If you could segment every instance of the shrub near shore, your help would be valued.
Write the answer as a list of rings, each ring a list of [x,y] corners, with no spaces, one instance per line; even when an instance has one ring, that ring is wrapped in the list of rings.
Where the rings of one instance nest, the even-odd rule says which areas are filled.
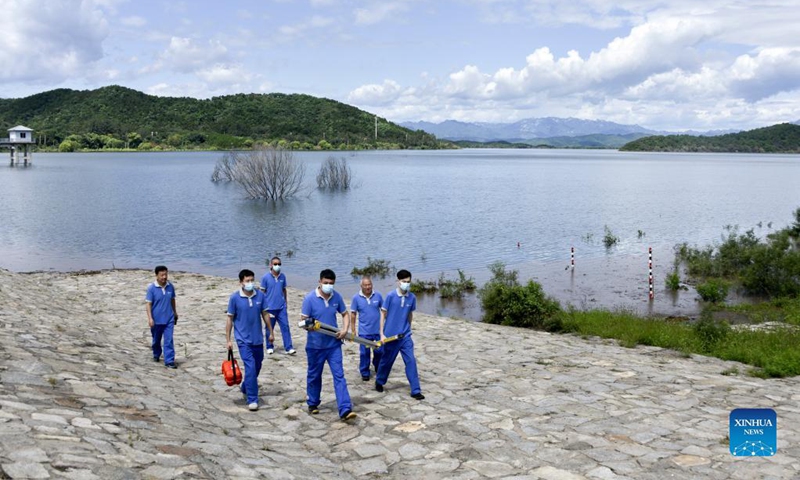
[[[765,377],[783,377],[800,375],[800,329],[788,324],[771,330],[734,329],[725,322],[714,319],[712,310],[706,310],[698,323],[675,322],[657,318],[644,318],[629,312],[601,310],[580,311],[574,308],[562,309],[556,301],[546,296],[537,282],[530,281],[524,286],[518,281],[518,271],[507,271],[501,262],[490,266],[493,277],[479,292],[485,322],[587,336],[616,339],[624,346],[648,345],[676,350],[686,355],[695,354],[707,355],[748,364],[757,368],[750,370],[751,375]]]

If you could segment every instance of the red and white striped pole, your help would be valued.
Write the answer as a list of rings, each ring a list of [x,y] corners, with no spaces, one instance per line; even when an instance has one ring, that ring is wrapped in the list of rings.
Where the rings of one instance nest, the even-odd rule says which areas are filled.
[[[574,271],[575,262],[574,257],[574,247],[575,246],[571,247],[571,267]]]
[[[654,299],[654,291],[653,278],[652,255],[652,247],[649,247],[649,299],[652,300]]]

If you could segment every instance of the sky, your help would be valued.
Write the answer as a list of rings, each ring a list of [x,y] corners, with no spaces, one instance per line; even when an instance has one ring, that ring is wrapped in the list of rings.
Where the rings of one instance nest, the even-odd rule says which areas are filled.
[[[0,98],[19,98],[58,88],[85,90],[118,84],[153,95],[204,98],[240,93],[302,93],[344,102],[393,121],[511,122],[527,118],[556,117],[602,120],[672,131],[756,128],[800,119],[800,0],[558,0],[235,0],[221,1],[99,0],[0,0],[4,20],[0,35]]]

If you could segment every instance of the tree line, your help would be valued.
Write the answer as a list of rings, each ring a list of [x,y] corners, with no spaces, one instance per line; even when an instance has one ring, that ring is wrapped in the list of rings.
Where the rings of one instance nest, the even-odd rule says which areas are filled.
[[[744,132],[715,136],[707,136],[703,137],[687,135],[650,136],[626,144],[619,150],[626,151],[686,152],[760,153],[800,153],[800,125],[784,123],[768,127],[756,129]]]
[[[448,147],[450,143],[438,141],[435,136],[420,130],[412,131],[370,113],[337,101],[300,94],[237,94],[204,99],[153,96],[121,86],[109,86],[94,90],[84,91],[58,89],[19,99],[0,99],[0,122],[6,129],[21,124],[32,128],[41,148],[66,151],[109,149],[165,150],[198,148],[223,150],[249,148],[259,144],[298,150],[425,149]]]

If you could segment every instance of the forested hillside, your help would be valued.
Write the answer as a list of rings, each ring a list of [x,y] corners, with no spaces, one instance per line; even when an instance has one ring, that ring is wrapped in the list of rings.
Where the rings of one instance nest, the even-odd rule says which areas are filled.
[[[626,144],[619,150],[628,151],[688,152],[728,152],[751,153],[800,153],[800,125],[786,123],[742,132],[710,137],[701,137],[686,135],[652,136],[640,139]]]
[[[379,117],[375,139],[375,115],[337,101],[298,94],[241,94],[217,97],[206,100],[152,96],[120,86],[110,86],[90,91],[61,89],[45,92],[21,99],[0,99],[0,128],[7,129],[21,124],[33,129],[38,143],[49,148],[59,147],[63,150],[115,148],[159,149],[178,148],[243,148],[257,142],[281,144],[297,149],[416,148],[440,148],[437,139],[428,133],[406,129]]]

